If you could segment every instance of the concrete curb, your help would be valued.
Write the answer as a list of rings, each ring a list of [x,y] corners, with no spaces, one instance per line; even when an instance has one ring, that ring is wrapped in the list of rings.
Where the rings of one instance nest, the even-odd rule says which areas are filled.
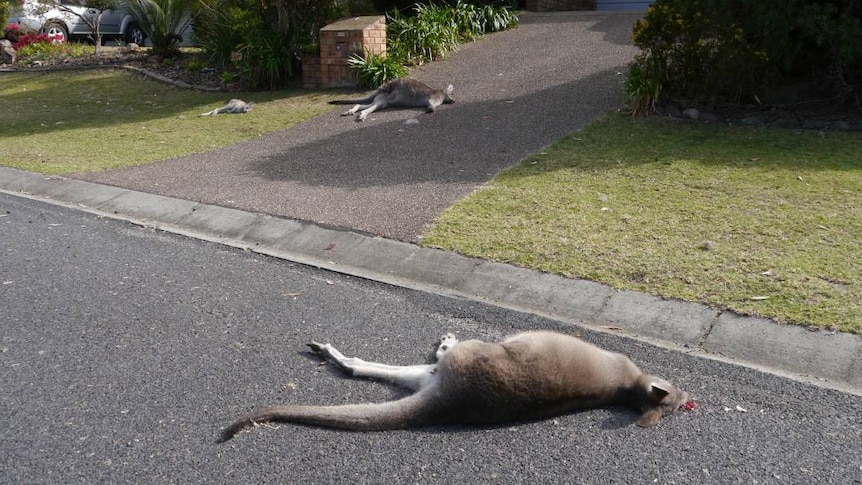
[[[766,319],[746,317],[694,303],[672,300],[629,291],[617,291],[605,285],[553,275],[467,257],[397,241],[326,228],[313,224],[60,177],[53,177],[0,167],[0,191],[55,203],[109,217],[330,270],[408,288],[479,301],[511,309],[537,314],[602,331],[622,332],[630,336],[713,359],[726,360],[862,396],[862,337],[848,334],[811,331],[801,327],[781,325]]]

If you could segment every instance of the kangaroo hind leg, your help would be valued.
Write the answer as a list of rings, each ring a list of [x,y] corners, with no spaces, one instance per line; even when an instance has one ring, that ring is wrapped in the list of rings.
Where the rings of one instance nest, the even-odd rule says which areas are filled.
[[[368,105],[359,107],[359,112],[356,119],[358,121],[364,121],[368,115],[376,111],[384,109],[389,105],[385,94],[380,94]]]
[[[355,357],[346,357],[331,345],[313,342],[308,344],[312,351],[329,361],[335,364],[345,372],[356,377],[379,379],[412,390],[420,390],[435,373],[436,365],[426,365],[396,366],[373,362],[369,362]]]
[[[350,109],[341,114],[341,116],[348,116],[356,114],[356,112],[360,110],[363,107],[359,104],[356,104]]]

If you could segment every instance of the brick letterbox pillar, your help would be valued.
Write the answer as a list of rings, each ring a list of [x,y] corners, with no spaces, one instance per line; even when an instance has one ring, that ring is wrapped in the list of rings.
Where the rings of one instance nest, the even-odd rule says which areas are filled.
[[[357,85],[356,77],[349,67],[348,58],[355,53],[362,55],[369,54],[386,55],[386,29],[384,16],[362,16],[339,21],[324,27],[319,31],[320,47],[320,57],[302,58],[303,80],[303,88],[330,87],[345,87]]]

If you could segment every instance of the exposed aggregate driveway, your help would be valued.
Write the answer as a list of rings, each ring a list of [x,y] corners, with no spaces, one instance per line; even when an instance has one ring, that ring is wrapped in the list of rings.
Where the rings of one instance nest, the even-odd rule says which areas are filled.
[[[507,167],[621,104],[620,73],[638,51],[631,43],[631,29],[640,14],[611,12],[563,12],[539,14],[523,13],[519,27],[464,45],[448,59],[415,69],[412,76],[438,88],[453,83],[457,104],[444,106],[432,115],[420,110],[388,110],[373,114],[362,124],[340,115],[341,107],[303,124],[228,147],[142,166],[97,173],[77,174],[77,178],[163,195],[312,222],[415,243],[429,224],[445,209]]]

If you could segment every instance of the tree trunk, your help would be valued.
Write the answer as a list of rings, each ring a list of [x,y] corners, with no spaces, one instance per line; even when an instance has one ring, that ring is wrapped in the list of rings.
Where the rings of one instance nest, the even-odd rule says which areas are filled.
[[[285,35],[288,35],[290,29],[289,14],[292,4],[291,0],[276,0],[277,18],[277,27],[280,32]]]
[[[93,36],[95,44],[95,53],[98,57],[102,52],[102,36],[100,31],[101,19],[103,12],[101,9],[96,16],[94,20],[93,31]]]

